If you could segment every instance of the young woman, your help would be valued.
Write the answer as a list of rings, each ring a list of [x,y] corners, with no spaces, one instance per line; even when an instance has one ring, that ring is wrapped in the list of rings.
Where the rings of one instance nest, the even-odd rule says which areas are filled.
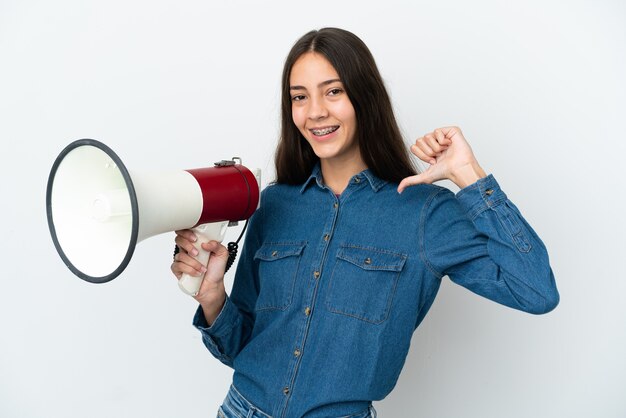
[[[201,304],[193,321],[211,354],[234,370],[233,385],[217,415],[221,417],[339,417],[364,418],[376,415],[370,401],[383,399],[393,389],[405,360],[412,335],[433,302],[443,276],[480,295],[510,307],[537,314],[548,312],[557,305],[559,298],[544,245],[491,175],[486,176],[459,128],[445,126],[423,136],[410,147],[413,154],[431,165],[423,174],[415,173],[394,117],[390,101],[375,62],[364,42],[348,31],[332,28],[309,32],[296,42],[286,60],[282,80],[282,133],[275,157],[277,180],[263,191],[260,209],[252,216],[230,296],[225,293],[223,279],[228,250],[215,241],[202,246],[213,254],[207,267],[193,260],[192,231],[177,231],[176,244],[181,250],[171,267],[174,275],[207,273],[196,300]],[[456,194],[429,183],[448,178],[462,189]]]

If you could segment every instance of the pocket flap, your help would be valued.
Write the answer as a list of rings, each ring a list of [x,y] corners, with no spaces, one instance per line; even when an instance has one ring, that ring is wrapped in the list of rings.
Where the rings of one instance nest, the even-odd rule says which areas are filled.
[[[300,243],[267,243],[262,245],[255,254],[254,258],[266,261],[272,261],[292,256],[299,256],[302,252],[306,244],[307,243],[302,242]]]
[[[353,264],[365,270],[374,270],[401,271],[405,263],[407,257],[403,254],[395,253],[389,251],[370,248],[351,246],[343,246],[338,250],[337,257]]]

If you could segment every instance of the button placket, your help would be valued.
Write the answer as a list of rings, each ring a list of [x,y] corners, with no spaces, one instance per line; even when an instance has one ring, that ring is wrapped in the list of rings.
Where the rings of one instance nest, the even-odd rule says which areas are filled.
[[[294,377],[299,367],[307,340],[307,335],[312,319],[312,311],[315,306],[315,300],[318,290],[326,256],[333,233],[334,228],[339,212],[339,200],[335,197],[325,226],[318,242],[317,253],[312,265],[312,280],[308,284],[307,298],[303,301],[305,305],[302,311],[305,317],[302,317],[303,325],[300,335],[296,339],[292,353],[292,364],[290,376],[282,390],[285,397],[285,407],[295,384]]]

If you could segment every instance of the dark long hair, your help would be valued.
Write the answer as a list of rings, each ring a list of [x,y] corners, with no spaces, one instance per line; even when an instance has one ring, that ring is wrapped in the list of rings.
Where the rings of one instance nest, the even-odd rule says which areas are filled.
[[[276,175],[276,182],[286,184],[302,184],[309,176],[312,169],[319,159],[293,122],[292,115],[290,89],[290,76],[293,65],[300,56],[308,52],[315,52],[321,54],[330,62],[337,72],[355,111],[357,123],[356,138],[364,162],[375,175],[382,179],[397,183],[407,176],[416,174],[416,169],[412,163],[395,118],[390,99],[372,54],[360,38],[348,31],[336,28],[324,28],[307,33],[295,43],[285,61],[282,78],[281,134],[275,155]]]

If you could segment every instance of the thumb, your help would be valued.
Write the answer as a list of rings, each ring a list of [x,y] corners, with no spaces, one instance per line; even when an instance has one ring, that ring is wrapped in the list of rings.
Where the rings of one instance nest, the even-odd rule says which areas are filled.
[[[227,248],[218,241],[213,240],[206,243],[202,243],[202,248],[211,254],[209,261],[211,264],[211,260],[220,260],[220,262],[225,264],[228,259],[229,253]]]
[[[408,187],[419,184],[430,184],[432,181],[426,173],[424,172],[417,175],[412,176],[404,178],[399,184],[397,190],[399,194],[401,193]]]

